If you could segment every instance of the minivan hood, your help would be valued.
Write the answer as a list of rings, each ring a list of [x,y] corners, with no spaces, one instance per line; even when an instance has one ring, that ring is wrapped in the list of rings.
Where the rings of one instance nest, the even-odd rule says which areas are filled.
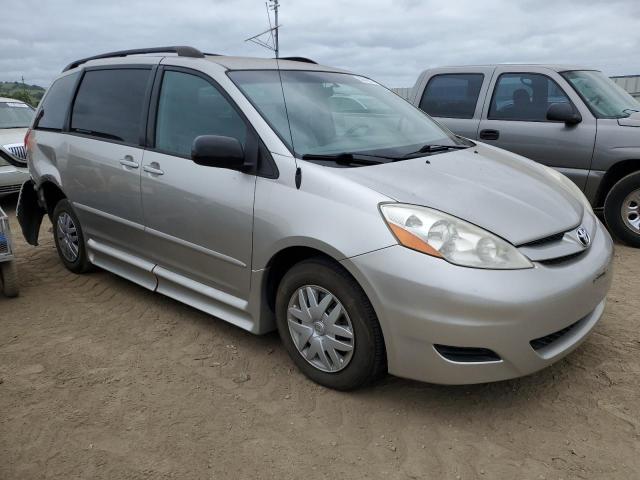
[[[353,180],[400,202],[430,207],[466,220],[502,237],[515,245],[519,245],[570,230],[580,225],[584,208],[580,200],[556,179],[548,168],[512,153],[482,144],[475,147],[386,164],[340,170]]]
[[[0,145],[5,145],[19,143],[23,143],[27,128],[15,128],[1,129],[0,127]]]

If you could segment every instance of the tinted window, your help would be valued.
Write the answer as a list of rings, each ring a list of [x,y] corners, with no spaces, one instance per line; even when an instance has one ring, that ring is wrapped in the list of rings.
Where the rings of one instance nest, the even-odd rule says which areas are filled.
[[[524,73],[517,73],[513,74],[502,74],[499,78],[494,91],[489,113],[489,119],[498,119],[528,121],[546,121],[546,113],[550,105],[554,103],[566,103],[570,102],[563,90],[550,78],[542,74]]]
[[[232,137],[238,139],[243,145],[246,137],[246,125],[244,121],[222,94],[209,82],[199,76],[178,72],[168,71],[164,73],[158,106],[155,145],[158,150],[182,156],[190,157],[193,140],[199,135],[215,135]]]
[[[54,82],[47,92],[38,111],[42,112],[36,128],[58,130],[62,130],[74,90],[74,87],[79,73],[74,73],[60,78]]]
[[[436,117],[455,118],[472,118],[474,114],[480,91],[484,78],[484,74],[443,74],[432,77],[428,83],[420,103],[420,108],[429,114]]]
[[[71,130],[101,138],[114,140],[134,144],[139,144],[144,102],[150,73],[149,69],[110,69],[87,71],[83,78],[73,107],[71,123]]]

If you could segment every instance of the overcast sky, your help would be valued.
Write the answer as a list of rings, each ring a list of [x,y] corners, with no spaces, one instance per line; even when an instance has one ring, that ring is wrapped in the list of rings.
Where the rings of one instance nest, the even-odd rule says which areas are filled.
[[[281,0],[281,56],[307,56],[320,62],[365,74],[391,87],[412,86],[419,72],[430,66],[506,62],[577,63],[599,68],[609,75],[640,74],[640,0],[451,0],[447,1],[413,0]],[[64,65],[75,59],[112,50],[169,45],[191,45],[208,52],[237,55],[268,56],[270,52],[252,44],[245,43],[244,39],[267,28],[265,0],[103,0],[2,0],[4,21],[0,33],[0,80],[13,81],[24,75],[25,82],[47,86]]]

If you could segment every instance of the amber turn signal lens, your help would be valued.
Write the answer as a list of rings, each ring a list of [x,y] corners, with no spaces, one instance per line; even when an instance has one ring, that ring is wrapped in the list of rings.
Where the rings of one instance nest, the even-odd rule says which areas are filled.
[[[420,238],[397,225],[389,223],[390,227],[400,244],[404,246],[438,258],[443,258],[442,254]]]

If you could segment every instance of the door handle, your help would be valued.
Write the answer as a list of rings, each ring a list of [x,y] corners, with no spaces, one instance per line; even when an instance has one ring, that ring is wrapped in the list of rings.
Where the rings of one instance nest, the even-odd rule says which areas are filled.
[[[486,140],[498,140],[500,135],[500,131],[493,129],[482,129],[479,134],[479,138]]]
[[[131,155],[126,155],[125,157],[119,160],[120,164],[127,167],[135,168],[139,168],[139,164],[135,161]]]
[[[152,162],[148,165],[143,166],[143,170],[151,174],[156,175],[163,175],[164,171],[160,168],[160,165],[156,162]]]

